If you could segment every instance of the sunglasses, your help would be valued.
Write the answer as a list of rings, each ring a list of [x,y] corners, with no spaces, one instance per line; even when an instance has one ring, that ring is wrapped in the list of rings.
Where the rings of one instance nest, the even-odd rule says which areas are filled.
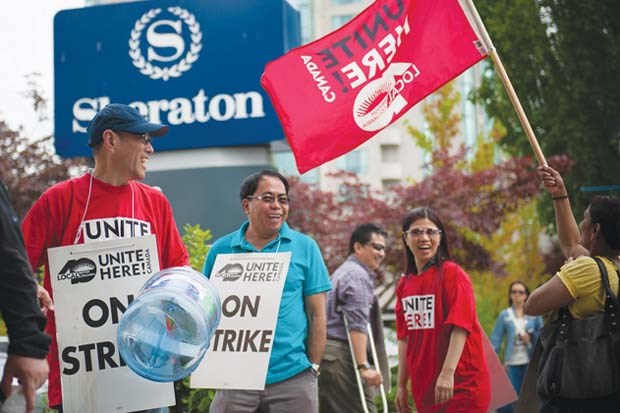
[[[385,245],[373,242],[368,243],[371,245],[374,250],[379,251],[384,251],[386,247],[385,246]]]
[[[150,133],[144,133],[139,135],[142,140],[144,145],[146,146],[147,145],[152,144],[152,139],[153,139]]]
[[[119,131],[114,131],[117,135],[122,136],[125,134],[129,134],[130,135],[136,139],[142,141],[142,142],[145,146],[151,144],[152,146],[152,142],[153,138],[150,133],[144,133],[140,134],[131,132]]]

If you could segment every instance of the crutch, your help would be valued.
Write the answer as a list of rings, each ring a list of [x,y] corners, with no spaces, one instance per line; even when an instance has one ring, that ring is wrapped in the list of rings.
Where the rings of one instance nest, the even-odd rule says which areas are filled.
[[[355,374],[362,405],[364,413],[369,413],[366,401],[364,389],[360,373],[356,365],[356,360],[348,325],[348,321],[346,315],[342,312],[347,338],[352,359],[353,367]],[[379,364],[374,340],[370,323],[367,323],[368,335],[373,361],[378,369]],[[388,405],[384,387],[383,384],[379,384],[383,407],[383,412],[388,412]],[[383,378],[388,380],[389,378]]]

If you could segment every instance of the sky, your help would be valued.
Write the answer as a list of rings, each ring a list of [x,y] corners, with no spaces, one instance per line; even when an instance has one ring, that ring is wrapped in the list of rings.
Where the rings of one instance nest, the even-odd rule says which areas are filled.
[[[6,121],[11,128],[23,126],[25,136],[39,138],[53,133],[53,20],[55,13],[61,10],[83,7],[85,0],[0,0],[0,49],[2,57],[0,61],[0,119]],[[43,94],[48,100],[48,107],[46,111],[49,120],[44,122],[39,121],[32,108],[32,100],[22,94],[28,90],[28,81],[25,76],[36,71],[42,75],[37,79]]]

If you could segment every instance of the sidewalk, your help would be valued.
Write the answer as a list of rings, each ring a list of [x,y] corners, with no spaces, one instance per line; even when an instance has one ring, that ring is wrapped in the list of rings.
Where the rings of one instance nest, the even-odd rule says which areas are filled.
[[[36,413],[40,413],[44,412],[47,405],[47,380],[44,385],[39,389],[37,391],[37,398],[35,410]],[[7,357],[8,341],[8,337],[4,336],[0,336],[0,372],[3,372]],[[12,386],[17,386],[19,385],[15,379]]]

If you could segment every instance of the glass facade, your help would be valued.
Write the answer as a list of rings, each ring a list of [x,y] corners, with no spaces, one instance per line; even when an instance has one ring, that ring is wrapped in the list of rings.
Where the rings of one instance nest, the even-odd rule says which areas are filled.
[[[367,149],[356,149],[338,158],[337,163],[337,169],[340,169],[355,173],[359,175],[367,175],[369,170],[368,153]]]
[[[344,14],[342,15],[335,15],[331,17],[331,29],[335,29],[339,28],[352,19],[355,16],[352,14]]]
[[[310,183],[318,183],[319,177],[319,169],[317,168],[309,171],[302,175],[298,173],[293,153],[289,151],[290,152],[272,152],[272,164],[279,172],[285,176],[289,176],[300,177],[301,182]]]

